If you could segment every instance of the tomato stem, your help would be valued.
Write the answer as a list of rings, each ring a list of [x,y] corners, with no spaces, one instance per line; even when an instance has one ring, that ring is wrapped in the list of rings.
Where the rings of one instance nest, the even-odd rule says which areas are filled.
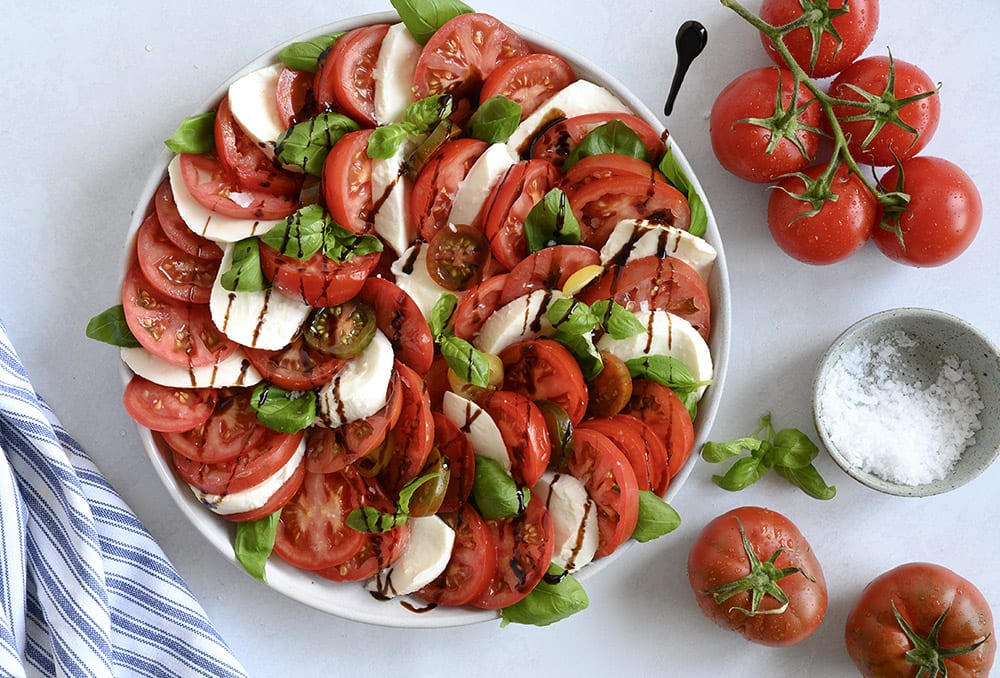
[[[901,629],[913,646],[905,655],[906,660],[913,665],[920,667],[917,676],[947,676],[948,672],[944,660],[950,658],[970,653],[986,642],[990,637],[991,633],[969,645],[956,648],[944,648],[939,644],[938,637],[945,620],[951,609],[950,604],[935,621],[927,636],[920,636],[903,617],[896,607],[894,601],[890,601],[893,613]]]

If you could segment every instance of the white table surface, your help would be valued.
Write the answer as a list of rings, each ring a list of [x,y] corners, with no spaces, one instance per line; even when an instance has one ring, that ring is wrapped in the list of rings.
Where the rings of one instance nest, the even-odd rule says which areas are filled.
[[[0,31],[5,86],[0,101],[0,207],[0,314],[36,386],[157,538],[251,675],[440,675],[447,666],[453,675],[579,675],[848,676],[855,673],[842,644],[846,614],[869,579],[896,565],[917,559],[942,563],[972,580],[1000,613],[999,464],[961,490],[924,500],[883,496],[854,483],[824,453],[817,465],[839,492],[832,502],[815,501],[771,476],[737,495],[712,485],[713,468],[701,462],[675,501],[684,525],[667,538],[633,548],[587,583],[590,609],[550,628],[500,627],[495,622],[444,630],[387,629],[346,621],[285,599],[230,565],[193,529],[161,485],[120,402],[122,390],[115,350],[84,337],[85,322],[117,299],[124,231],[162,140],[223,81],[255,56],[313,27],[351,15],[391,9],[387,1],[359,0],[297,4],[191,0],[79,3],[43,0],[6,12]],[[942,83],[942,124],[925,152],[955,160],[982,189],[985,217],[979,238],[959,260],[939,269],[919,270],[893,264],[870,245],[849,261],[823,268],[799,264],[776,250],[765,227],[766,190],[726,174],[711,155],[707,116],[716,93],[742,70],[768,64],[753,30],[714,0],[602,2],[591,0],[478,0],[473,6],[547,35],[608,70],[655,110],[660,110],[674,64],[673,32],[685,19],[699,19],[709,29],[709,47],[692,68],[668,127],[697,171],[723,231],[733,293],[733,328],[729,375],[711,438],[722,441],[750,433],[764,410],[772,410],[777,425],[801,428],[813,437],[809,383],[824,348],[849,324],[877,310],[910,305],[936,308],[963,317],[1000,342],[1000,317],[996,301],[999,241],[996,192],[1000,179],[997,68],[992,32],[1000,22],[1000,5],[994,1],[885,0],[872,54],[891,46],[895,57],[917,63]],[[764,649],[711,625],[697,609],[685,572],[686,554],[702,525],[726,510],[744,504],[765,505],[796,521],[821,558],[831,594],[827,617],[814,637],[790,649]]]

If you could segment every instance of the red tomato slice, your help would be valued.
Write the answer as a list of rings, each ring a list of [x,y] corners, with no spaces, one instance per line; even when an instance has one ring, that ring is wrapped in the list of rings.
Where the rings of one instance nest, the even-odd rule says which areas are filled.
[[[464,605],[482,597],[497,569],[497,549],[488,525],[471,505],[464,505],[460,512],[440,513],[440,517],[455,530],[455,540],[450,560],[445,570],[437,579],[420,590],[416,595],[431,603],[451,606]]]
[[[402,553],[408,541],[409,529],[408,524],[402,524],[384,533],[366,534],[360,548],[346,561],[333,567],[317,570],[316,574],[324,578],[340,582],[369,580],[397,560]],[[380,589],[385,585],[380,577],[375,586]],[[381,595],[391,594],[390,590]]]
[[[243,349],[249,361],[264,379],[281,388],[292,391],[317,389],[328,383],[343,366],[345,361],[337,358],[311,351],[300,335],[283,349],[267,350],[247,347]]]
[[[163,231],[172,242],[185,252],[199,258],[220,260],[224,253],[217,243],[201,236],[192,231],[183,220],[178,211],[170,184],[168,179],[164,179],[160,185],[154,198],[155,211]]]
[[[517,482],[530,488],[536,484],[548,466],[551,450],[548,428],[541,412],[529,398],[512,391],[497,390],[489,394],[479,403],[495,422],[500,432],[512,463],[511,474]]]
[[[357,296],[373,308],[378,328],[389,340],[393,347],[397,359],[421,375],[429,371],[434,355],[434,341],[428,324],[419,308],[409,295],[392,282],[381,278],[368,277]]]
[[[214,132],[216,149],[219,160],[231,174],[235,175],[240,186],[248,190],[265,192],[285,196],[297,196],[302,186],[304,175],[290,173],[278,167],[246,133],[233,116],[228,100],[228,96],[224,96],[217,107]]]
[[[487,147],[486,142],[471,138],[459,138],[446,143],[434,153],[420,171],[412,187],[409,206],[411,218],[421,238],[429,242],[437,232],[448,223],[454,197],[472,165]]]
[[[289,478],[285,481],[264,505],[259,508],[244,512],[232,514],[219,514],[220,517],[231,522],[252,522],[268,516],[280,509],[297,493],[302,484],[306,473],[304,465],[300,464]]]
[[[138,423],[152,430],[162,432],[181,432],[190,430],[201,425],[212,415],[216,402],[216,391],[211,389],[190,389],[165,387],[135,374],[125,388],[123,399],[125,409]]]
[[[319,251],[307,260],[298,260],[282,254],[262,241],[259,246],[262,271],[274,288],[284,295],[318,308],[342,304],[357,295],[366,280],[379,263],[382,253],[374,252],[354,257],[343,263],[337,263]]]
[[[280,72],[276,86],[276,104],[280,118],[286,129],[300,122],[307,120],[315,114],[315,96],[313,91],[314,73],[294,70],[286,67]]]
[[[472,289],[460,300],[453,315],[454,331],[457,337],[470,341],[477,335],[484,322],[500,305],[500,299],[508,274],[498,274],[488,278]]]
[[[609,417],[619,413],[628,402],[631,397],[632,389],[632,380],[630,372],[624,361],[610,352],[602,351],[600,355],[603,367],[597,375],[591,379],[588,385],[589,396],[587,414],[591,417]]]
[[[217,330],[213,322],[207,305],[183,302],[163,296],[144,277],[137,262],[133,262],[124,279],[122,291],[122,300],[126,321],[133,334],[143,347],[151,353],[172,364],[192,368],[216,364],[233,354],[239,346]]]
[[[375,86],[374,73],[383,39],[389,28],[389,24],[376,24],[352,30],[335,42],[316,75],[314,87],[317,104],[320,110],[340,110],[364,126],[376,127],[374,99]]]
[[[597,431],[586,428],[575,428],[573,435],[573,451],[568,464],[568,471],[584,484],[597,509],[599,542],[595,557],[603,557],[610,554],[632,535],[638,519],[638,484],[635,473],[629,461],[612,440]]]
[[[589,265],[600,264],[600,254],[593,248],[580,245],[557,245],[547,247],[530,254],[511,269],[503,288],[499,305],[504,305],[519,297],[539,289],[548,290],[556,289],[561,290],[570,276],[577,271]]]
[[[587,428],[599,432],[615,443],[628,460],[636,476],[639,490],[651,490],[662,496],[669,484],[670,477],[666,447],[663,442],[647,424],[635,416],[620,414],[607,418],[596,418],[583,421],[578,428]]]
[[[159,293],[173,299],[199,304],[207,304],[210,298],[213,285],[219,269],[219,260],[198,258],[186,252],[173,243],[161,227],[155,212],[151,212],[144,220],[137,233],[136,248],[139,265],[146,278]]]
[[[667,181],[663,174],[646,161],[629,156],[613,153],[605,153],[585,157],[578,161],[566,171],[560,184],[564,191],[571,192],[594,180],[603,179],[621,175],[636,176],[652,181]]]
[[[259,443],[268,430],[257,418],[250,402],[252,389],[225,389],[216,391],[212,400],[214,407],[204,421],[191,428],[176,432],[163,432],[162,437],[173,451],[193,461],[208,464],[222,463],[234,459],[249,448]]]
[[[496,67],[505,61],[531,52],[530,46],[513,30],[492,16],[480,13],[466,13],[455,17],[440,27],[426,43],[417,62],[414,77],[414,90],[418,100],[438,93],[452,93],[460,97],[476,92]]]
[[[571,66],[562,58],[552,54],[542,53],[532,53],[508,60],[497,66],[484,82],[480,95],[480,104],[495,96],[503,96],[521,105],[521,116],[522,120],[532,113],[545,101],[576,79]]]
[[[397,422],[388,434],[392,439],[394,453],[385,466],[379,474],[379,479],[382,485],[390,495],[396,495],[408,481],[418,476],[425,466],[433,446],[435,437],[433,416],[427,391],[422,378],[418,373],[397,360],[396,368],[400,378],[402,395],[402,410]]]
[[[435,283],[447,290],[455,292],[466,291],[480,282],[488,273],[491,261],[491,248],[483,233],[472,226],[449,224],[437,232],[426,246],[426,267],[428,274]]]
[[[603,112],[571,117],[562,119],[547,127],[535,137],[531,145],[529,156],[535,158],[547,159],[560,168],[568,155],[590,131],[612,120],[620,120],[637,133],[649,153],[650,161],[657,162],[665,152],[666,131],[661,137],[648,123],[635,115],[620,113]]]
[[[636,379],[633,383],[633,393],[629,404],[623,410],[623,414],[630,414],[644,421],[654,432],[657,438],[665,443],[667,452],[669,475],[674,477],[683,466],[692,452],[694,444],[694,433],[693,424],[689,414],[683,404],[674,392],[667,387],[656,382],[645,379]]]
[[[512,605],[527,596],[542,579],[551,561],[554,545],[554,536],[552,520],[542,500],[533,494],[524,512],[512,518],[499,521],[486,521],[497,550],[495,571],[483,594],[469,603],[477,607],[488,609],[498,609]]]
[[[439,513],[448,513],[462,510],[470,496],[474,482],[475,468],[474,451],[468,438],[457,425],[436,409],[433,413],[434,431],[434,445],[446,459],[451,473],[445,497],[439,509]]]
[[[235,458],[224,462],[214,463],[204,463],[193,460],[175,452],[173,459],[175,467],[183,480],[194,487],[208,494],[224,495],[236,493],[258,485],[277,472],[286,464],[293,455],[302,439],[304,433],[287,434],[269,430]]]
[[[574,425],[582,420],[587,408],[588,393],[582,373],[577,362],[570,352],[560,344],[550,339],[535,339],[516,343],[504,349],[499,356],[504,365],[504,389],[521,394],[534,401],[547,400],[559,405],[566,413]]]
[[[217,158],[204,155],[180,154],[180,166],[184,183],[191,195],[205,208],[228,217],[251,220],[276,220],[286,218],[299,208],[298,196],[285,196],[258,189],[241,186],[236,176]]]
[[[371,181],[372,159],[366,154],[371,130],[358,130],[344,135],[332,147],[324,163],[322,174],[322,194],[328,211],[336,223],[356,233],[366,233],[372,230],[374,222],[374,212]]]
[[[489,240],[494,257],[507,269],[511,269],[529,254],[524,229],[524,222],[532,208],[557,182],[559,177],[558,170],[549,162],[542,160],[520,161],[508,169],[504,175],[492,188],[479,215],[484,232]]]

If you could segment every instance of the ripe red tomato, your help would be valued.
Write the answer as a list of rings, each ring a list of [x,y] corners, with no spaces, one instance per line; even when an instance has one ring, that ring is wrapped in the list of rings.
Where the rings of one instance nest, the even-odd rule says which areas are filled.
[[[281,388],[294,391],[317,389],[328,383],[343,366],[345,360],[322,354],[309,348],[300,335],[283,349],[271,350],[243,347],[249,361],[266,380]]]
[[[528,397],[512,391],[498,390],[489,394],[482,399],[480,404],[497,425],[512,463],[511,473],[516,482],[532,488],[538,481],[548,466],[551,450],[551,445],[547,426],[541,411]]]
[[[206,209],[234,218],[252,220],[272,220],[285,219],[299,208],[299,194],[281,195],[262,189],[242,185],[239,178],[218,157],[185,153],[180,155],[180,167],[184,183],[194,199]],[[241,196],[240,201],[235,200],[237,195]]]
[[[726,170],[748,181],[762,183],[773,181],[782,175],[804,169],[816,154],[820,134],[807,128],[819,129],[821,110],[817,104],[804,105],[813,97],[805,85],[800,83],[792,105],[794,76],[789,70],[772,66],[747,71],[728,84],[716,98],[710,117],[710,135],[714,154]],[[746,121],[749,117],[770,120],[770,127]],[[797,109],[804,108],[797,116],[786,112],[793,107]],[[777,108],[779,85],[781,110]]]
[[[800,177],[790,176],[781,181],[778,189],[771,192],[768,205],[768,222],[773,239],[785,253],[798,260],[811,264],[830,264],[844,259],[853,254],[867,242],[877,221],[878,202],[858,177],[841,164],[832,180],[831,189],[838,199],[825,202],[816,215],[802,216],[812,210],[811,204],[793,197],[790,193],[800,194],[805,190],[805,183]],[[803,173],[814,180],[826,170],[825,166],[815,166],[806,169]]]
[[[521,105],[521,120],[525,118],[537,109],[544,101],[576,79],[571,66],[563,59],[555,55],[544,53],[531,53],[505,61],[494,69],[492,73],[486,78],[480,93],[480,104],[495,96],[503,96]]]
[[[214,132],[216,150],[219,160],[231,174],[236,176],[239,185],[247,189],[256,190],[282,195],[298,195],[303,183],[303,175],[289,172],[282,169],[267,156],[262,148],[245,133],[233,114],[228,101],[228,96],[224,96],[217,107]]]
[[[688,576],[699,606],[705,615],[720,627],[739,632],[750,641],[771,646],[792,645],[808,638],[822,622],[827,608],[828,595],[822,568],[806,539],[792,522],[781,514],[761,507],[739,507],[715,518],[702,530],[689,553]],[[756,591],[762,594],[756,609],[751,601]]]
[[[212,414],[215,408],[217,391],[213,389],[197,389],[173,388],[159,385],[135,374],[126,387],[123,396],[124,408],[140,424],[155,431],[166,431],[179,432],[188,431],[203,424]]]
[[[382,255],[378,252],[356,256],[342,263],[332,260],[319,251],[307,260],[299,260],[281,253],[265,243],[260,241],[259,252],[263,274],[271,283],[274,289],[284,295],[314,307],[320,308],[339,305],[348,301],[358,294],[366,280],[379,263]]]
[[[216,242],[200,236],[191,230],[178,212],[169,179],[164,179],[158,189],[154,199],[156,215],[164,232],[171,241],[185,252],[202,259],[213,259],[218,260],[223,257],[223,251]]]
[[[322,192],[326,207],[336,223],[356,233],[365,233],[372,230],[375,218],[371,182],[372,160],[367,153],[371,130],[366,129],[347,133],[332,147],[324,163],[322,174]]]
[[[194,462],[206,464],[218,464],[233,460],[250,448],[258,445],[268,430],[257,418],[251,404],[251,389],[221,389],[212,391],[211,403],[212,409],[202,422],[190,428],[176,431],[162,431],[162,439],[175,452]]]
[[[417,595],[429,602],[441,605],[465,605],[483,596],[497,570],[497,549],[491,531],[486,522],[470,504],[464,504],[459,512],[440,515],[455,531],[455,541],[449,562],[444,572],[435,580],[419,591]]]
[[[930,156],[920,156],[900,162],[900,169],[892,168],[880,180],[886,190],[895,190],[902,172],[902,190],[910,195],[910,200],[901,213],[888,216],[890,229],[898,226],[902,239],[902,244],[894,231],[878,226],[873,231],[873,239],[880,250],[890,258],[914,266],[938,266],[951,261],[967,249],[978,233],[982,219],[983,209],[981,196],[973,180],[958,166],[944,159]],[[888,215],[882,214],[880,222],[884,223]]]
[[[530,157],[546,159],[561,168],[569,154],[590,131],[612,120],[618,120],[624,123],[639,136],[647,150],[651,161],[658,162],[665,152],[666,131],[662,136],[641,118],[631,114],[604,112],[598,112],[560,119],[545,127],[531,139],[529,149],[524,149]]]
[[[494,258],[509,270],[528,255],[528,248],[523,224],[531,210],[558,181],[559,174],[555,166],[545,160],[532,159],[519,162],[510,167],[491,190],[484,203],[479,217],[482,221],[482,229],[489,241]]]
[[[453,201],[460,185],[473,164],[487,147],[486,143],[480,140],[471,138],[461,138],[447,142],[434,153],[421,169],[413,185],[409,202],[410,215],[422,239],[429,242],[437,232],[448,223]]]
[[[376,24],[352,30],[335,42],[316,75],[314,87],[317,104],[321,110],[340,110],[364,126],[372,127],[376,126],[374,98],[375,85],[374,72],[383,39],[388,31],[389,24]]]
[[[621,412],[626,415],[631,415],[640,420],[653,431],[656,439],[665,443],[668,473],[671,478],[677,475],[690,456],[694,445],[694,430],[691,418],[682,401],[671,389],[657,382],[641,378],[633,381],[631,398]]]
[[[286,67],[282,69],[277,81],[275,96],[280,120],[286,129],[315,115],[314,74],[306,71],[298,71]]]
[[[819,18],[785,35],[784,42],[798,65],[815,78],[824,78],[838,73],[860,56],[872,41],[879,23],[879,0],[769,0],[763,0],[759,14],[760,18],[774,26],[781,26],[799,18],[804,14],[819,10]],[[784,67],[785,63],[769,39],[762,34],[761,41],[770,58],[779,66]],[[815,64],[811,65],[814,42],[812,31],[814,27],[821,31]],[[831,26],[840,38],[839,42],[830,30]],[[838,13],[843,8],[847,11]]]
[[[157,292],[170,298],[197,304],[206,304],[210,301],[212,288],[219,269],[219,260],[199,258],[181,249],[167,236],[160,223],[155,212],[151,212],[142,223],[136,236],[136,247],[139,265],[146,279],[156,288]]]
[[[922,675],[975,676],[988,676],[994,660],[997,642],[990,605],[980,591],[970,582],[949,569],[936,564],[915,562],[901,565],[882,574],[869,583],[848,615],[845,632],[847,651],[858,670],[866,677],[897,675],[902,676]],[[915,637],[929,641],[929,651],[916,652]],[[967,648],[966,652],[954,652],[961,648]]]
[[[548,400],[560,406],[575,425],[582,420],[587,408],[588,392],[580,367],[568,349],[551,339],[535,339],[515,343],[502,350],[499,356],[504,366],[504,389],[519,393],[534,401]]]
[[[848,147],[854,159],[878,166],[892,166],[896,158],[903,159],[915,156],[926,146],[936,131],[940,115],[940,101],[936,93],[903,105],[901,101],[921,94],[935,91],[935,84],[925,72],[911,63],[883,56],[874,56],[856,61],[842,71],[834,80],[829,89],[830,96],[849,101],[864,101],[866,97],[856,91],[854,86],[872,95],[884,110],[873,114],[875,119],[853,121],[849,118],[864,111],[854,106],[834,106],[833,110],[848,141]],[[890,86],[890,62],[894,69],[894,80]],[[895,123],[911,127],[912,131]]]

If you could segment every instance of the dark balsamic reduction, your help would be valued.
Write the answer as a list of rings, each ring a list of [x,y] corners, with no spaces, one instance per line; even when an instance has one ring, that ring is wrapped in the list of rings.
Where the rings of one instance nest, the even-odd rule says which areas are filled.
[[[675,100],[687,71],[692,62],[704,49],[708,40],[708,32],[702,24],[693,20],[688,20],[681,25],[676,35],[675,42],[678,57],[673,78],[664,109],[664,113],[667,117],[671,114]]]

